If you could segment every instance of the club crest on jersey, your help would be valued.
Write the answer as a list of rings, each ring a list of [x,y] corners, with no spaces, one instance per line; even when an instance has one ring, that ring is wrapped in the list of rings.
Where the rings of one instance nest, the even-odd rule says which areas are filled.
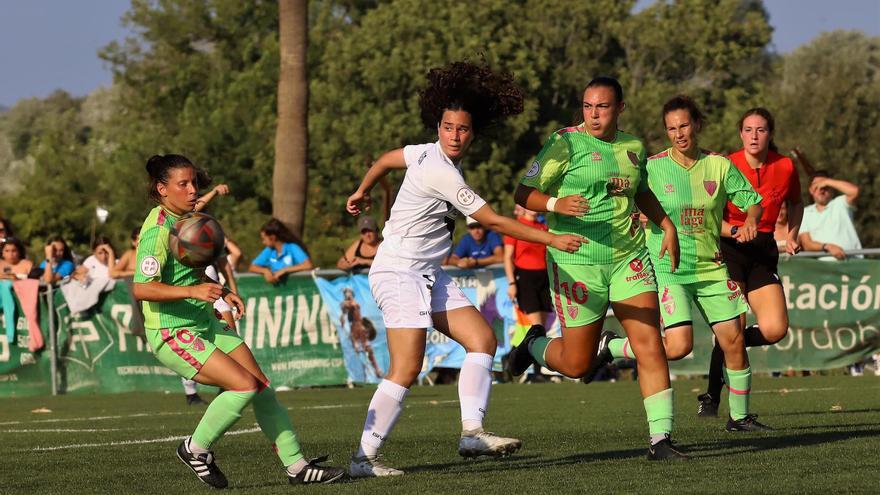
[[[568,306],[567,309],[568,314],[571,319],[575,319],[577,316],[579,312],[579,310],[577,306]]]
[[[160,264],[156,257],[150,256],[146,256],[142,261],[140,266],[140,270],[143,275],[150,277],[154,276],[159,273],[160,269]]]
[[[468,206],[474,203],[476,195],[471,189],[467,187],[462,187],[457,193],[457,199],[460,204],[464,206]]]
[[[704,179],[703,183],[705,189],[710,196],[714,195],[714,194],[717,189],[717,182],[713,180],[708,181]]]
[[[602,159],[602,157],[600,153],[596,151],[595,151],[591,153],[592,161],[601,161]]]
[[[535,160],[525,175],[526,178],[529,178],[537,176],[540,171],[540,163],[536,160]]]
[[[637,153],[634,152],[630,150],[628,151],[627,152],[627,156],[634,167],[638,167],[639,163],[638,157]]]

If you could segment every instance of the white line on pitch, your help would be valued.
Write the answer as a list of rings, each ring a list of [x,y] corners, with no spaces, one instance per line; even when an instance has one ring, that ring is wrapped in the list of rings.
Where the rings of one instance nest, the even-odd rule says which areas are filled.
[[[67,429],[59,428],[57,429],[22,429],[0,430],[0,433],[46,433],[44,432],[76,433],[80,432],[85,433],[112,432],[124,430],[119,428],[99,429]]]
[[[189,436],[172,436],[153,439],[131,440],[97,443],[64,445],[48,447],[38,447],[18,452],[37,451],[55,451],[59,450],[72,449],[96,447],[107,447],[157,443],[163,443],[183,440]],[[251,428],[227,432],[225,435],[238,435],[259,432],[261,428]]]
[[[752,390],[751,392],[752,394],[759,393],[780,393],[803,392],[825,391],[829,391],[840,390],[836,387],[825,387],[823,388],[796,388],[790,389],[786,388],[765,390]]]

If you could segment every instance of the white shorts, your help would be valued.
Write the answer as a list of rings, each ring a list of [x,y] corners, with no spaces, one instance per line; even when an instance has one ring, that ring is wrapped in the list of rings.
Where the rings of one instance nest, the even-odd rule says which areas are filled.
[[[374,266],[369,273],[369,281],[372,294],[382,312],[385,328],[427,328],[433,326],[432,313],[449,311],[460,308],[473,305],[446,272],[439,268],[432,270],[417,270],[395,267]]]

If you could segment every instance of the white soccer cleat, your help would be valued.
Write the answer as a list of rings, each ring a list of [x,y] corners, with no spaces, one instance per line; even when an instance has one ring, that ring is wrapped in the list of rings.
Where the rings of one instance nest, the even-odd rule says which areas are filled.
[[[459,454],[464,457],[471,458],[482,456],[503,457],[508,456],[520,449],[522,445],[522,441],[518,439],[502,437],[480,429],[478,430],[466,431],[462,433],[459,444]]]
[[[372,456],[352,457],[349,469],[349,477],[354,478],[397,476],[403,475],[404,471],[387,466],[382,463],[379,454]]]

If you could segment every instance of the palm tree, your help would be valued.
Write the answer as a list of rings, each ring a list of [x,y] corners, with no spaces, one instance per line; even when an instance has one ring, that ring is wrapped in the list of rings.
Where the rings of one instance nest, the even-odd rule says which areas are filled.
[[[280,59],[277,104],[278,112],[275,142],[275,160],[273,176],[273,215],[300,237],[303,231],[308,184],[307,162],[308,156],[308,81],[307,77],[308,11],[307,0],[279,0],[279,37]]]

